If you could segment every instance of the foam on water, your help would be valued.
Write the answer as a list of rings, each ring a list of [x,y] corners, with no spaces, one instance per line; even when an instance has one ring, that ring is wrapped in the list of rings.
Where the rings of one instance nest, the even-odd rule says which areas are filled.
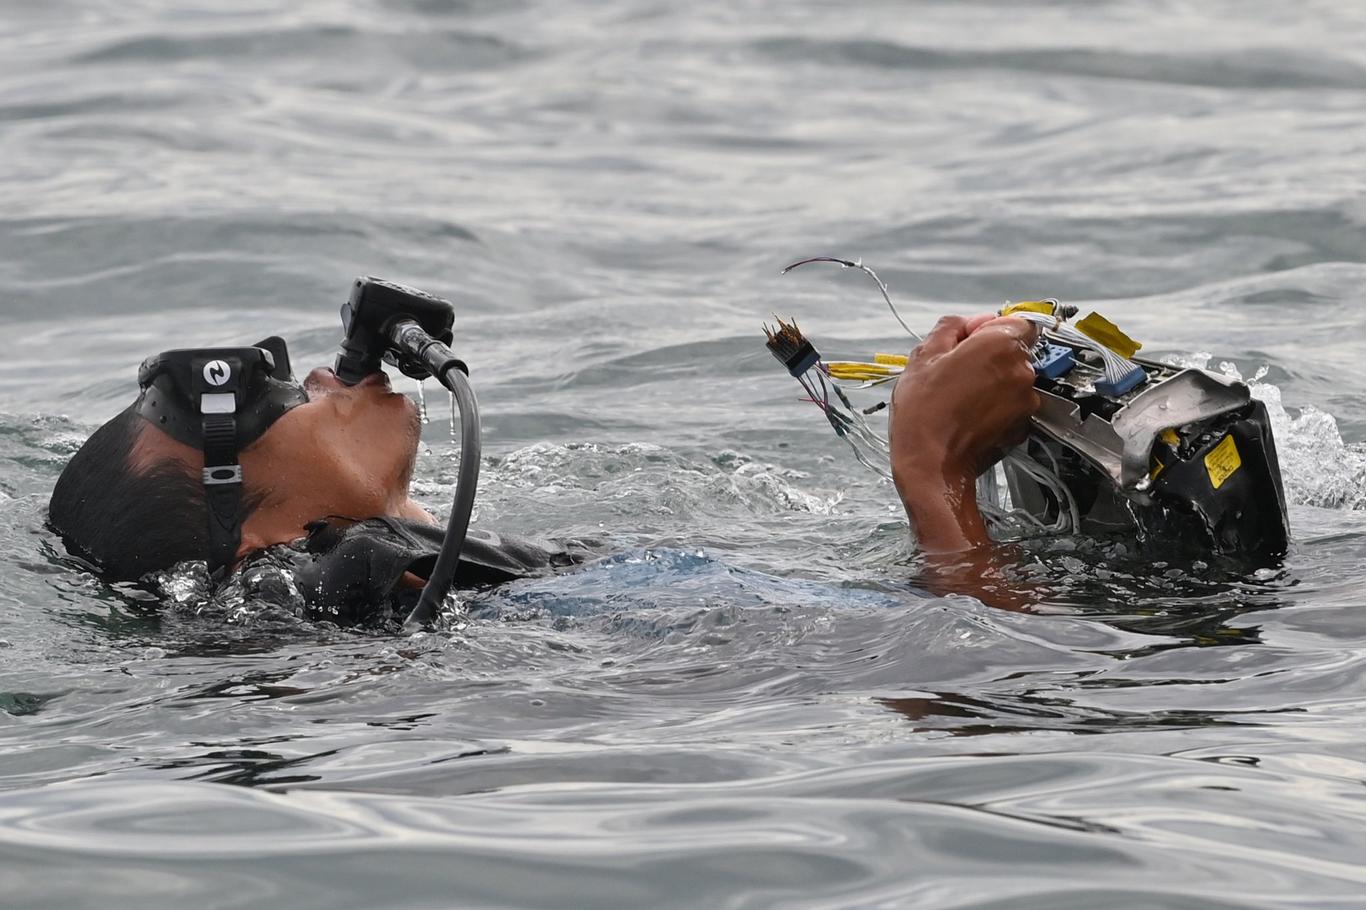
[[[1265,403],[1271,421],[1288,502],[1297,505],[1356,510],[1366,509],[1366,443],[1347,443],[1343,438],[1333,415],[1312,405],[1303,405],[1293,415],[1283,404],[1282,389],[1264,380],[1269,370],[1261,366],[1249,377],[1244,377],[1236,363],[1221,360],[1217,369],[1225,375],[1249,384],[1253,397]],[[1205,351],[1186,357],[1168,358],[1174,364],[1206,369],[1213,356]]]

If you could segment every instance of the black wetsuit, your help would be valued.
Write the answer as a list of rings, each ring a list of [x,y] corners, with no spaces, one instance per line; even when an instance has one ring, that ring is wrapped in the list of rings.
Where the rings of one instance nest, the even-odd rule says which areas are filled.
[[[443,543],[444,528],[393,518],[376,518],[350,524],[318,522],[309,527],[309,536],[288,549],[295,583],[310,617],[346,625],[402,618],[415,602],[419,591],[400,584],[406,572],[425,579],[433,566]],[[569,567],[600,555],[592,543],[511,537],[473,528],[466,536],[454,582],[459,589],[486,586]]]

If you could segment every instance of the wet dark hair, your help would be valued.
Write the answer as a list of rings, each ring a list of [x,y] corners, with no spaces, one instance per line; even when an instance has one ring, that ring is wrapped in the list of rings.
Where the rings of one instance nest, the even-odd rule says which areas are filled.
[[[145,420],[131,407],[96,430],[66,466],[53,491],[49,504],[48,523],[63,539],[69,552],[91,563],[110,580],[135,581],[154,571],[165,569],[185,560],[207,560],[208,550],[206,507],[201,479],[181,463],[167,459],[144,471],[134,471],[129,461]],[[242,521],[260,505],[263,495],[246,495],[243,502]]]

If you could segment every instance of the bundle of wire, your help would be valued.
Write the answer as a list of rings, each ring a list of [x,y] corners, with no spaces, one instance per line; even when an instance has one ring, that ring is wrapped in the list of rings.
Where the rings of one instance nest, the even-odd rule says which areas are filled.
[[[876,353],[872,361],[824,361],[794,321],[777,320],[776,327],[764,326],[768,349],[800,383],[809,401],[821,409],[836,435],[848,442],[857,461],[887,480],[892,479],[890,447],[886,435],[874,427],[866,418],[887,408],[886,400],[861,409],[853,404],[848,394],[895,382],[908,364],[908,356]],[[1008,451],[1001,463],[978,479],[978,501],[984,518],[996,537],[1071,533],[1080,527],[1079,509],[1068,487],[1059,477],[1057,463],[1043,464],[1029,454],[1026,445]],[[1056,301],[1040,301],[1036,312],[1024,306],[1005,310],[1034,322],[1057,340],[1097,351],[1103,362],[1106,382],[1123,383],[1140,367],[1062,321]],[[1006,480],[1005,465],[1029,477],[1050,493],[1058,504],[1056,519],[1047,523],[1031,512],[1011,506]],[[826,262],[863,271],[876,282],[887,304],[903,328],[918,341],[922,340],[899,316],[883,281],[861,262],[819,256],[789,265],[783,273],[812,262]]]
[[[809,341],[804,337],[794,321],[789,324],[778,318],[776,328],[764,325],[768,348],[788,369],[807,393],[807,400],[820,408],[837,435],[848,442],[859,462],[888,480],[892,479],[890,467],[890,448],[887,439],[870,425],[863,412],[854,407],[832,372],[832,367],[842,367],[848,364],[824,364]],[[856,371],[844,376],[862,382],[864,388],[895,379],[906,362],[903,357],[901,365],[892,367],[884,364],[855,364]],[[830,400],[833,391],[835,401]]]
[[[1041,343],[1055,341],[1094,352],[1100,359],[1104,380],[1097,383],[1097,391],[1112,396],[1123,394],[1146,381],[1147,375],[1139,365],[1117,350],[1136,351],[1139,345],[1106,319],[1093,312],[1075,326],[1064,321],[1077,313],[1076,307],[1064,307],[1055,299],[1049,299],[1008,304],[1000,310],[1001,314],[1021,318],[1039,326],[1042,334]]]

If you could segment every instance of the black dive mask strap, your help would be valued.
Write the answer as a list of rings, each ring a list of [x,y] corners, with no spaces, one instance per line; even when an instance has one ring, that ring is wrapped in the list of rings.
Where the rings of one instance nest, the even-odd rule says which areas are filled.
[[[210,572],[219,578],[234,566],[240,544],[244,494],[239,452],[254,443],[285,413],[309,399],[290,372],[288,350],[283,340],[273,336],[252,347],[180,349],[163,352],[144,361],[139,371],[140,398],[137,405],[138,413],[177,441],[201,450],[204,460],[202,480],[206,510],[207,559]]]
[[[236,396],[233,391],[210,391],[201,386],[199,398],[202,422],[203,480],[207,512],[208,548],[208,568],[215,579],[227,573],[235,563],[241,537],[240,517],[243,477],[238,457],[237,438]],[[229,381],[237,378],[229,367]],[[213,368],[211,363],[203,369],[207,373]]]

